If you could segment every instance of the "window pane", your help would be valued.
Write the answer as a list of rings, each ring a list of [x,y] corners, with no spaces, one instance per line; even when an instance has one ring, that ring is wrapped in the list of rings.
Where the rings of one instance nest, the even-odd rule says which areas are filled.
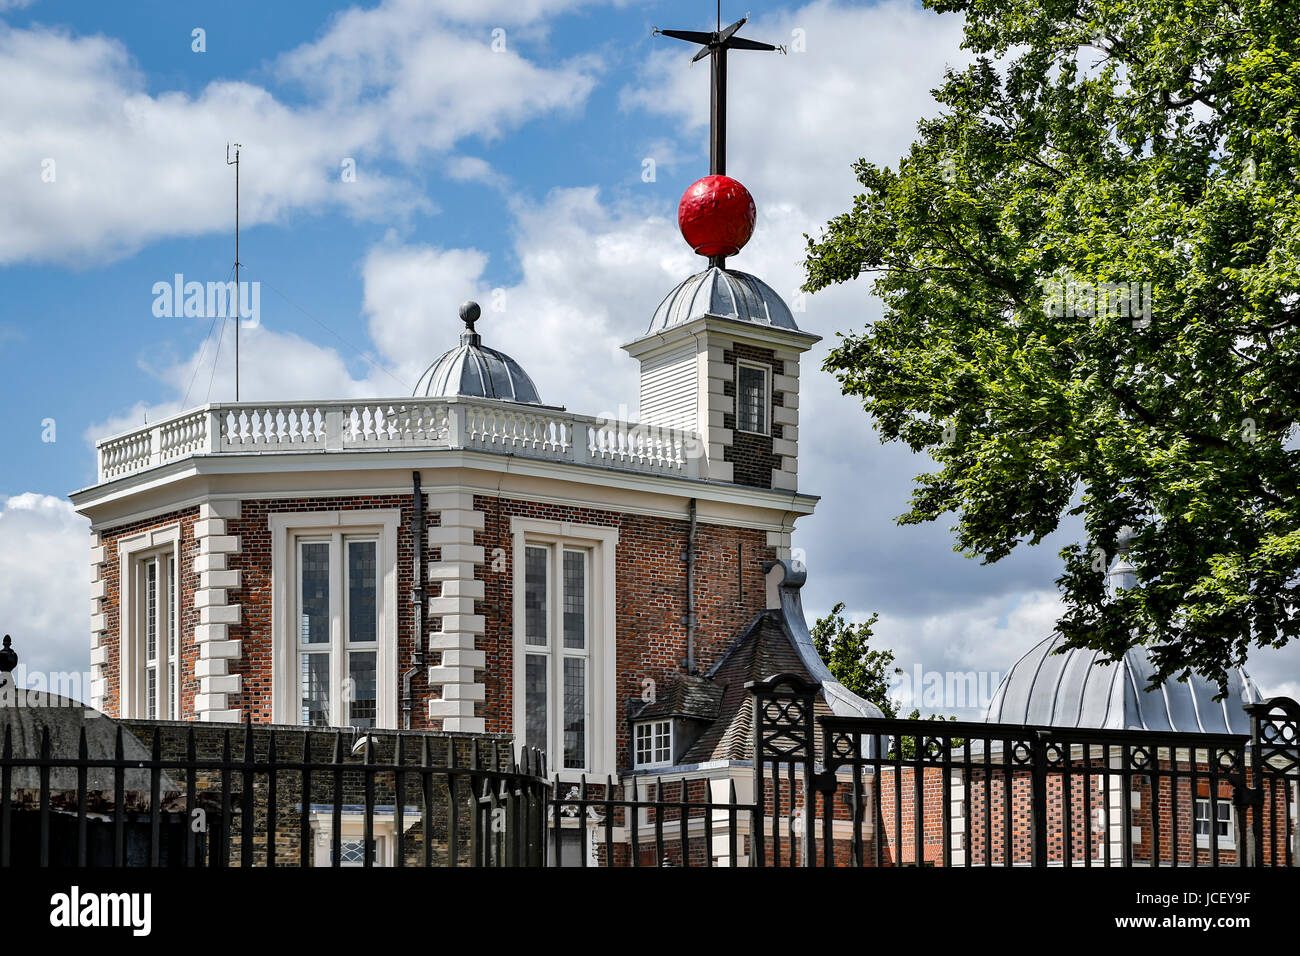
[[[655,762],[661,763],[670,762],[672,758],[671,747],[671,723],[666,721],[655,725]]]
[[[586,620],[585,616],[586,600],[586,554],[580,551],[565,551],[563,556],[564,568],[564,642],[566,648],[575,649],[584,649],[586,642]]]
[[[765,397],[766,387],[764,370],[742,365],[738,367],[737,412],[739,429],[743,431],[766,433]]]
[[[581,658],[565,657],[563,663],[564,699],[564,767],[578,769],[585,767],[585,709],[586,701],[585,660]]]
[[[376,541],[349,541],[347,547],[349,624],[348,641],[355,643],[375,642],[377,638],[377,566],[376,561],[377,545]]]
[[[525,547],[525,627],[526,643],[545,647],[548,642],[547,633],[547,549],[540,547]]]
[[[157,661],[157,602],[158,598],[157,589],[157,561],[149,561],[145,566],[145,609],[146,661]]]
[[[302,709],[301,724],[311,726],[329,726],[329,682],[330,662],[329,653],[316,652],[302,655],[300,680]]]
[[[301,600],[300,641],[304,644],[328,643],[330,638],[329,617],[329,544],[325,542],[304,542],[301,546]]]
[[[651,744],[651,726],[647,724],[638,724],[635,729],[636,745],[636,756],[635,760],[638,765],[648,764],[652,761]]]
[[[547,656],[530,654],[526,658],[525,689],[525,708],[526,740],[527,746],[536,747],[544,752],[548,751],[547,740]]]
[[[349,663],[348,683],[345,689],[345,699],[348,703],[349,725],[360,727],[374,727],[377,713],[377,652],[373,651],[352,652],[348,655]]]
[[[146,718],[155,720],[158,716],[158,676],[157,669],[158,647],[158,561],[150,560],[144,566],[144,612],[145,652],[146,670],[145,674]]]

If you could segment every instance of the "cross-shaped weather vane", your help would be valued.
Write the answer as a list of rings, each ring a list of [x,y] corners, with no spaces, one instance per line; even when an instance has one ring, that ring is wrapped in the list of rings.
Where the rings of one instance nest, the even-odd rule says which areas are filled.
[[[702,49],[692,59],[691,64],[710,55],[712,62],[710,143],[710,175],[725,175],[726,155],[726,95],[728,50],[778,51],[784,53],[784,48],[738,36],[737,32],[748,21],[748,15],[725,28],[721,27],[720,0],[717,9],[717,29],[710,33],[693,31],[653,29],[655,35],[662,35],[701,45]]]

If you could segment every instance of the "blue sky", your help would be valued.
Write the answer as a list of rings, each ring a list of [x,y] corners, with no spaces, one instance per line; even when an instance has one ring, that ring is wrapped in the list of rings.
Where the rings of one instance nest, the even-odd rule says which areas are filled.
[[[359,260],[393,228],[406,243],[478,248],[491,257],[483,278],[494,288],[518,281],[520,267],[509,243],[510,202],[541,199],[553,188],[599,183],[610,196],[631,191],[669,217],[682,190],[694,177],[698,163],[644,184],[640,164],[646,141],[680,132],[668,117],[619,108],[620,93],[652,46],[677,44],[650,36],[651,12],[669,22],[703,27],[700,4],[669,3],[640,7],[579,9],[520,31],[505,26],[507,48],[542,64],[596,55],[590,74],[601,79],[582,105],[537,114],[487,134],[467,136],[453,152],[429,154],[426,162],[404,163],[379,151],[359,159],[359,179],[390,174],[408,179],[431,206],[425,211],[388,210],[383,216],[358,216],[327,205],[292,209],[270,220],[245,205],[242,256],[248,275],[264,282],[263,322],[337,348],[357,376],[371,366],[301,311],[312,314],[350,344],[366,349]],[[229,223],[188,224],[185,206],[175,207],[176,228],[159,225],[150,238],[118,251],[106,236],[101,253],[22,257],[7,264],[0,341],[6,392],[22,404],[26,414],[5,417],[0,434],[8,448],[30,448],[0,473],[0,495],[35,489],[72,489],[90,481],[91,461],[79,436],[112,409],[167,401],[170,390],[137,366],[152,367],[198,350],[209,330],[208,319],[153,318],[151,285],[178,272],[201,281],[226,279],[233,259],[233,175],[224,165],[224,139],[218,135],[207,144],[216,200],[231,205]],[[327,32],[333,16],[320,4],[233,3],[33,4],[4,14],[10,30],[54,30],[71,39],[99,35],[119,42],[140,75],[138,90],[149,96],[200,97],[209,84],[237,81],[261,86],[284,104],[306,106],[312,99],[301,83],[279,76],[278,58]],[[510,177],[509,191],[481,182],[449,181],[439,166],[450,154],[481,159]],[[224,131],[230,140],[244,140],[244,198],[256,193],[261,145],[232,122]],[[92,155],[61,155],[52,143],[26,143],[29,159],[54,153],[57,173],[69,176]],[[491,25],[462,25],[465,42],[491,43]],[[59,442],[33,445],[44,418],[56,419]],[[303,174],[337,181],[338,169],[319,162],[304,167]],[[207,398],[208,364],[197,376],[191,398]],[[194,28],[205,29],[206,52],[192,51]],[[225,339],[222,360],[230,359],[232,339]]]
[[[501,294],[508,307],[479,323],[486,341],[520,358],[547,401],[593,415],[636,404],[636,364],[617,348],[643,331],[659,299],[698,265],[676,231],[674,210],[684,188],[707,171],[707,69],[687,66],[692,47],[650,34],[652,26],[708,29],[711,3],[570,0],[394,0],[356,5],[288,2],[104,3],[0,0],[0,369],[0,621],[34,668],[83,671],[88,665],[87,527],[64,497],[93,480],[93,438],[233,393],[228,331],[216,367],[208,319],[154,317],[152,285],[178,273],[199,282],[226,280],[233,258],[233,176],[224,156],[227,141],[243,142],[243,263],[262,287],[260,326],[243,335],[242,397],[265,399],[401,394],[455,338],[459,302]],[[987,568],[954,553],[947,526],[898,527],[913,479],[928,463],[877,440],[863,412],[818,368],[836,331],[857,328],[879,313],[865,283],[813,295],[799,323],[825,339],[802,363],[800,487],[824,499],[795,535],[810,572],[805,604],[814,615],[843,600],[852,614],[882,613],[876,633],[907,669],[1001,671],[1053,628],[1060,549],[1077,528]],[[790,55],[733,55],[729,171],[752,190],[760,213],[755,239],[732,263],[791,297],[801,281],[802,237],[848,206],[857,188],[849,167],[859,156],[890,165],[905,152],[946,66],[964,64],[960,21],[905,0],[758,4],[746,35],[791,47]],[[1297,693],[1293,653],[1251,662],[1266,691]],[[341,181],[341,162],[356,160],[356,182]],[[41,441],[46,418],[56,422],[56,442]],[[205,52],[192,51],[194,29],[204,29]],[[55,181],[41,181],[47,159],[54,159]],[[492,52],[494,31],[504,31],[505,50]]]

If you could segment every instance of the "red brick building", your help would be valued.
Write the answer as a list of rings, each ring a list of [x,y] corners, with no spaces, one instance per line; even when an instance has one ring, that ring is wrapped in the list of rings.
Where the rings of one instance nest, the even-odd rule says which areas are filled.
[[[98,483],[71,496],[92,525],[92,703],[110,715],[131,718],[507,733],[546,752],[550,770],[567,779],[699,773],[748,786],[748,756],[732,731],[743,705],[735,677],[770,657],[828,685],[827,706],[850,715],[877,712],[833,682],[812,648],[797,600],[803,572],[789,564],[791,532],[818,500],[798,488],[800,357],[818,338],[799,329],[786,303],[759,278],[713,265],[675,287],[655,311],[645,333],[624,347],[641,365],[640,422],[597,419],[544,402],[521,364],[481,341],[474,304],[463,306],[461,342],[432,363],[410,398],[209,404],[98,443]],[[781,608],[782,583],[798,613]]]

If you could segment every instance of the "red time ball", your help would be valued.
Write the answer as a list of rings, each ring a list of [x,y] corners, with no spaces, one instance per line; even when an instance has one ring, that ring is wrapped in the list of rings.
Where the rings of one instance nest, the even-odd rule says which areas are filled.
[[[735,255],[751,237],[756,219],[756,209],[752,196],[740,182],[724,175],[710,175],[698,180],[684,192],[678,210],[679,225],[682,235],[698,255],[710,257]]]

